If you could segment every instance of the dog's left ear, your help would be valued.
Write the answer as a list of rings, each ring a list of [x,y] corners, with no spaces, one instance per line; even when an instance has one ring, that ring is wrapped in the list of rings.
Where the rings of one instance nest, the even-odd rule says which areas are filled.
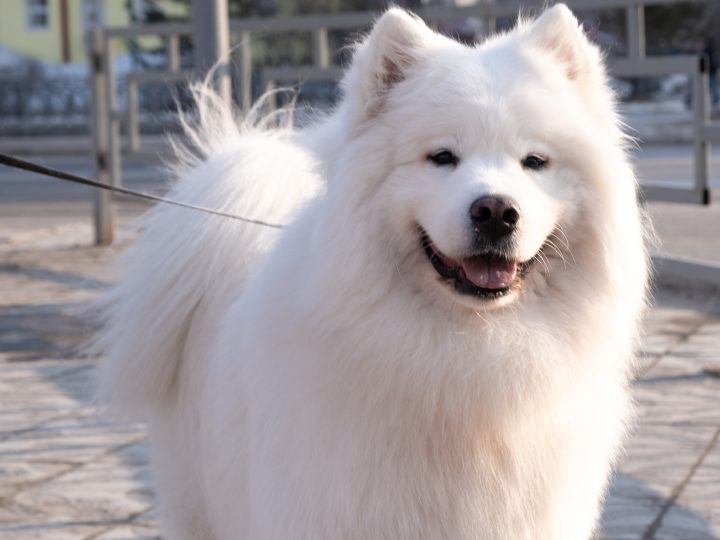
[[[579,80],[595,72],[602,65],[600,53],[596,46],[591,43],[570,9],[565,4],[557,4],[546,11],[525,30],[525,41],[531,45],[551,53],[564,67],[568,78],[572,80]]]
[[[393,87],[405,80],[409,72],[420,60],[422,53],[437,36],[420,18],[400,8],[391,8],[378,20],[368,37],[358,48],[353,58],[352,67],[344,83],[347,93],[357,92],[364,111],[364,116],[372,116],[380,109],[384,98]]]

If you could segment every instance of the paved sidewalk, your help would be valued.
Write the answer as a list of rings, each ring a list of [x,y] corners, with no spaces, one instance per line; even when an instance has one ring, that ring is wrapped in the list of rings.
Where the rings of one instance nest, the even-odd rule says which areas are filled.
[[[109,283],[105,264],[114,250],[76,249],[73,244],[86,243],[92,232],[85,226],[62,226],[53,230],[40,230],[23,235],[21,249],[11,243],[0,245],[0,434],[0,539],[132,539],[153,537],[157,531],[144,432],[141,426],[119,425],[102,416],[93,405],[93,374],[96,364],[80,354],[81,345],[93,331],[94,321],[88,317],[88,303]]]
[[[0,242],[0,473],[0,539],[125,539],[156,538],[158,533],[147,456],[147,447],[142,427],[117,424],[99,415],[92,403],[92,378],[96,363],[79,355],[80,344],[92,334],[95,324],[88,316],[88,303],[113,280],[108,264],[117,251],[82,247],[90,238],[89,226],[66,223],[50,231],[25,232],[16,243],[10,235]],[[641,375],[635,387],[641,416],[605,507],[603,538],[630,540],[672,539],[687,540],[720,539],[720,297],[662,290],[648,318]]]

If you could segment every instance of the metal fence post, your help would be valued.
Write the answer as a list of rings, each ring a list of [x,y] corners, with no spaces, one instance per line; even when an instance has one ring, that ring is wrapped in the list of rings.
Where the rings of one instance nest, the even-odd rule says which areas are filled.
[[[492,35],[496,32],[497,20],[494,9],[495,8],[495,4],[494,0],[490,0],[484,4],[484,8],[482,18],[482,35],[485,37]]]
[[[702,204],[709,205],[711,199],[708,179],[710,154],[710,146],[705,136],[704,131],[706,124],[710,122],[709,67],[708,57],[701,55],[698,60],[698,68],[693,80],[693,102],[694,124],[693,134],[695,175],[694,182],[694,190]]]
[[[139,105],[138,94],[138,86],[136,81],[132,80],[127,80],[127,105],[126,128],[128,148],[130,152],[135,152],[139,151],[140,145]]]
[[[626,26],[627,38],[628,56],[633,59],[644,58],[646,53],[645,46],[646,42],[645,35],[645,9],[642,2],[636,2],[627,6],[626,11]]]
[[[214,67],[214,81],[217,92],[222,99],[230,104],[232,97],[232,90],[229,60],[229,9],[227,0],[192,0],[193,43],[195,51],[195,65],[199,73],[205,73]]]
[[[115,186],[122,186],[121,154],[120,124],[123,114],[118,110],[117,103],[117,87],[110,38],[107,34],[103,33],[104,42],[102,46],[103,59],[102,63],[105,71],[105,93],[104,97],[108,113],[107,132],[107,153],[108,169],[110,174],[109,183]]]
[[[166,37],[167,66],[170,71],[175,72],[180,70],[180,42],[178,34],[172,34]]]
[[[252,102],[252,53],[250,32],[246,31],[242,31],[239,35],[240,43],[234,50],[236,75],[236,99],[240,107],[243,111],[247,111],[251,108]]]
[[[312,55],[314,67],[327,68],[331,65],[330,64],[329,39],[327,27],[319,27],[312,34],[313,44]]]
[[[102,30],[95,28],[90,35],[90,66],[92,93],[92,113],[91,132],[93,144],[95,176],[100,182],[111,184],[111,176],[108,157],[108,132],[110,109],[107,102],[106,91],[107,87],[106,80],[107,76],[104,49],[106,42]],[[111,192],[95,188],[94,193],[94,219],[95,245],[108,245],[113,241],[115,219]]]

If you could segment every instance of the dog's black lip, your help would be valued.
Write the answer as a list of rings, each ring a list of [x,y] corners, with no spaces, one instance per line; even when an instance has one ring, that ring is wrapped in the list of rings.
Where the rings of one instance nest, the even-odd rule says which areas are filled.
[[[509,287],[498,289],[489,289],[478,287],[466,279],[462,279],[457,270],[447,267],[441,260],[433,247],[433,243],[431,239],[424,229],[420,228],[420,234],[421,244],[425,253],[433,267],[440,277],[450,281],[450,283],[458,293],[475,297],[484,300],[492,300],[501,298],[510,293],[517,283],[523,279],[537,258],[537,255],[531,259],[519,264],[516,280],[514,284]],[[475,255],[487,256],[491,256],[499,258],[507,258],[501,253],[486,251]]]

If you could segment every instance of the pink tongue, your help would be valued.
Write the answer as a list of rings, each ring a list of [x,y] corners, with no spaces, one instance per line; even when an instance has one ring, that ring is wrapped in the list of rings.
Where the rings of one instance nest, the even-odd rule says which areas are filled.
[[[480,257],[462,259],[462,268],[466,278],[478,287],[488,289],[501,289],[509,287],[513,282],[516,276],[517,270],[517,262],[498,260],[492,260]]]

